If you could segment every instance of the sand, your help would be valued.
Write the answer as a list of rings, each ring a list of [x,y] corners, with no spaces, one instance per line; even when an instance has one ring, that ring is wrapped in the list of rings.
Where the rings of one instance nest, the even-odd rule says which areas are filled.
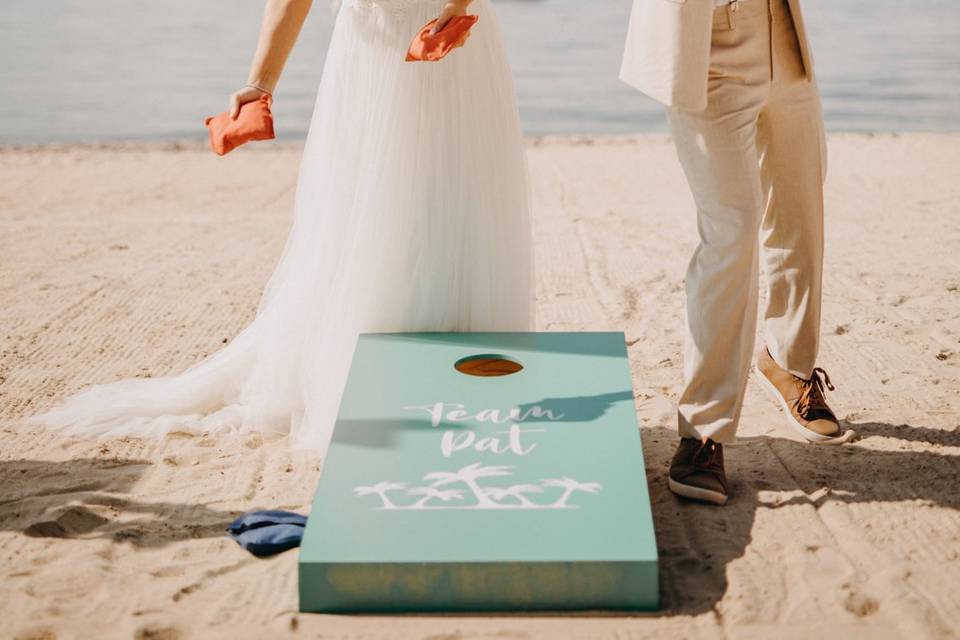
[[[627,334],[662,566],[663,611],[649,615],[429,616],[322,616],[297,613],[295,551],[270,560],[255,560],[222,535],[224,524],[244,510],[273,507],[307,511],[322,459],[258,437],[171,437],[163,442],[70,440],[26,426],[22,418],[91,383],[176,372],[219,348],[247,323],[288,231],[300,147],[262,145],[218,159],[197,143],[0,147],[0,636],[22,638],[253,638],[276,637],[465,639],[470,638],[957,638],[960,627],[960,258],[960,134],[831,135],[823,349],[821,361],[839,388],[830,398],[845,421],[863,435],[857,443],[831,449],[802,444],[783,428],[776,406],[752,383],[746,402],[740,443],[726,451],[734,498],[725,509],[681,503],[666,490],[665,471],[675,442],[674,403],[679,392],[683,270],[696,240],[692,206],[668,137],[536,139],[527,144],[536,226],[538,325],[541,330],[623,330]]]

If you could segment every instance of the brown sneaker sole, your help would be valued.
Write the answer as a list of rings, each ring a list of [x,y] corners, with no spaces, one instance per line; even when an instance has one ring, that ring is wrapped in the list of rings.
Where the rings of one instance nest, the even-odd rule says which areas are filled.
[[[784,398],[764,374],[754,365],[753,370],[760,384],[774,401],[779,406],[787,424],[793,431],[809,442],[816,444],[837,445],[852,441],[856,436],[855,430],[850,429],[835,435],[823,435],[809,429],[795,419],[791,410]]]
[[[727,501],[727,496],[721,493],[698,487],[687,485],[668,477],[668,486],[671,491],[677,495],[694,500],[720,505],[724,505]]]

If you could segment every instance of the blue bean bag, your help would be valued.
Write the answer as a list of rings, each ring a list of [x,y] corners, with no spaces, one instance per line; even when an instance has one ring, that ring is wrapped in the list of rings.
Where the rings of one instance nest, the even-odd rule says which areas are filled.
[[[227,527],[227,533],[242,547],[257,557],[266,557],[277,554],[300,545],[307,520],[306,516],[290,512],[275,510],[268,510],[248,513],[238,518]]]

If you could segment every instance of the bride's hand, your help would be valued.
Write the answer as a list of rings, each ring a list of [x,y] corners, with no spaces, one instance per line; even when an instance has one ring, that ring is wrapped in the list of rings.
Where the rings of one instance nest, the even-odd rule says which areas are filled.
[[[442,30],[451,19],[455,17],[466,15],[467,8],[472,0],[448,0],[444,5],[437,19],[436,23],[431,30],[431,36]]]
[[[229,97],[229,111],[231,119],[235,119],[239,114],[241,106],[247,103],[256,101],[263,95],[267,94],[267,92],[256,88],[252,86],[248,85],[235,92]]]

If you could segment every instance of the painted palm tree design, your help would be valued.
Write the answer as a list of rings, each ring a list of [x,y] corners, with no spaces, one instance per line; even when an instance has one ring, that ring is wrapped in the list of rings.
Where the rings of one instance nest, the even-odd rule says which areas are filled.
[[[368,486],[355,486],[352,492],[357,496],[377,495],[383,504],[378,509],[391,510],[420,509],[550,509],[577,508],[568,502],[576,491],[593,494],[599,493],[603,486],[597,482],[582,482],[567,476],[542,480],[540,484],[522,484],[495,487],[479,485],[480,478],[511,476],[513,466],[484,466],[478,462],[452,472],[440,471],[427,473],[422,477],[430,485],[408,488],[405,482],[384,481]],[[542,494],[545,488],[562,488],[561,495],[555,500],[546,504],[534,502],[529,494]],[[395,504],[388,494],[401,491],[420,498],[413,503]],[[449,502],[465,500],[466,495],[472,495],[475,500],[465,504],[447,506]],[[443,488],[458,482],[470,492],[462,488]]]
[[[462,468],[455,472],[432,472],[425,475],[423,480],[432,481],[434,487],[440,487],[454,483],[461,482],[469,488],[477,501],[477,507],[495,508],[498,504],[487,494],[487,490],[479,486],[477,480],[481,478],[511,475],[511,466],[483,466],[478,462]]]
[[[555,508],[562,508],[572,506],[567,504],[570,497],[575,491],[581,491],[587,493],[596,494],[602,489],[602,485],[595,482],[588,482],[582,483],[572,478],[566,477],[556,479],[546,479],[541,484],[546,487],[558,487],[564,490],[561,495],[551,506]]]
[[[530,493],[540,493],[544,490],[540,485],[521,484],[503,488],[492,488],[487,490],[487,494],[494,500],[499,502],[507,498],[515,498],[520,504],[516,506],[535,508],[541,506],[532,502],[523,494]]]
[[[353,489],[354,494],[358,496],[363,496],[375,494],[379,496],[383,503],[381,508],[386,509],[397,509],[398,507],[388,498],[387,493],[391,491],[399,491],[406,487],[405,483],[387,481],[383,481],[371,486],[358,486]]]
[[[463,500],[463,491],[458,489],[441,490],[435,486],[429,486],[427,487],[416,487],[408,490],[407,494],[423,496],[418,501],[409,507],[415,509],[422,508],[426,508],[426,503],[432,499],[436,499],[445,503],[451,500]]]

